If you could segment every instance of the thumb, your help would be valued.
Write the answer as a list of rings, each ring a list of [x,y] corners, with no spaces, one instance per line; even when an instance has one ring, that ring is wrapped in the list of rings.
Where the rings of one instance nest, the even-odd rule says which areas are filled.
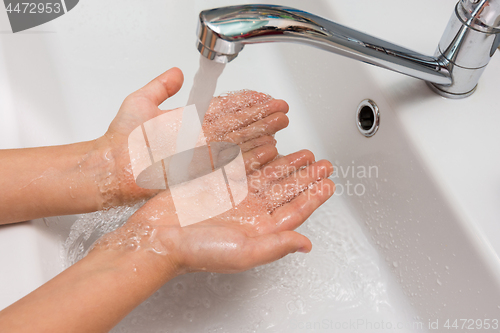
[[[245,263],[248,267],[245,269],[269,263],[279,259],[289,254],[297,251],[302,252],[310,252],[312,245],[309,239],[305,236],[294,231],[282,231],[280,232],[261,235],[254,237],[245,249],[247,253],[244,254],[246,258],[250,258],[250,262]]]
[[[141,95],[145,97],[157,106],[158,106],[170,97],[174,95],[179,91],[182,86],[184,79],[182,71],[178,67],[173,67],[159,76],[154,79],[145,86],[134,93],[137,95]]]

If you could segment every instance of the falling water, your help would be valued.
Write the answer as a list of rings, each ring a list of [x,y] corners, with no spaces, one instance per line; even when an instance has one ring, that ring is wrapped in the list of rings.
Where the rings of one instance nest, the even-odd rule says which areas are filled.
[[[200,55],[200,63],[199,68],[195,76],[192,88],[188,99],[187,106],[195,105],[197,113],[197,117],[193,112],[187,111],[188,108],[184,109],[182,123],[177,136],[176,147],[176,154],[172,158],[169,168],[169,179],[190,179],[188,172],[190,165],[197,162],[193,160],[194,149],[202,132],[202,128],[203,120],[215,92],[218,78],[221,74],[226,64],[218,63]],[[178,153],[185,152],[182,154]]]
[[[195,76],[188,100],[187,106],[195,105],[201,125],[215,92],[218,78],[222,73],[226,65],[210,60],[200,54],[200,59],[199,68]],[[179,133],[177,143],[177,152],[185,151],[194,147],[200,135],[201,127],[193,126],[192,122],[184,121],[184,117]]]
[[[194,78],[193,86],[192,86],[188,100],[187,105],[196,105],[197,110],[200,118],[200,122],[203,123],[203,119],[208,109],[211,100],[214,95],[216,88],[218,78],[222,73],[225,67],[225,64],[219,63],[208,59],[200,54],[200,66]]]

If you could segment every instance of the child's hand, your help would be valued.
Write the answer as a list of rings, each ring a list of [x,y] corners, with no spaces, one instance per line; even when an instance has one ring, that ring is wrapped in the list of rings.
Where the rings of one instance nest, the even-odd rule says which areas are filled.
[[[301,151],[278,159],[251,173],[248,178],[250,186],[247,198],[234,209],[208,220],[184,227],[179,225],[170,191],[163,191],[149,201],[131,217],[126,224],[112,233],[105,236],[97,244],[95,248],[125,246],[129,243],[131,235],[141,238],[138,245],[144,249],[164,253],[169,269],[177,274],[195,271],[204,271],[228,273],[243,271],[278,259],[290,253],[298,251],[309,252],[312,245],[308,238],[292,230],[299,226],[323,203],[333,194],[335,187],[332,181],[326,178],[334,171],[332,165],[327,161],[314,162],[314,155],[309,151]]]
[[[133,130],[145,122],[168,111],[158,109],[159,105],[179,91],[183,82],[183,73],[177,68],[172,68],[126,98],[106,134],[98,140],[98,146],[103,150],[107,160],[102,163],[103,168],[108,169],[103,174],[105,178],[97,180],[102,194],[102,208],[130,203],[153,196],[157,191],[143,189],[136,185],[131,168],[128,150],[128,137]],[[288,106],[284,101],[272,99],[265,95],[254,92],[244,92],[230,97],[214,98],[203,125],[207,141],[226,141],[238,144],[244,153],[247,171],[257,167],[270,161],[277,156],[273,135],[288,125],[288,119],[285,114],[288,110]],[[231,103],[231,108],[236,113],[222,115],[216,111],[222,103]],[[249,97],[260,102],[248,104]],[[226,104],[224,110],[228,109]]]

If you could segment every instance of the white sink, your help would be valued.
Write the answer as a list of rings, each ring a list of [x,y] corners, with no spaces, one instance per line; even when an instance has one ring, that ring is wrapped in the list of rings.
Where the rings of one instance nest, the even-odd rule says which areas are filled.
[[[277,136],[282,154],[305,148],[313,150],[318,159],[329,158],[337,167],[338,193],[300,229],[313,241],[313,252],[308,255],[296,254],[270,265],[236,275],[195,274],[176,278],[130,315],[114,330],[137,332],[356,331],[387,331],[389,322],[396,331],[432,331],[445,331],[446,320],[473,320],[500,319],[500,182],[497,125],[500,121],[497,97],[500,58],[495,56],[488,67],[475,94],[465,100],[447,100],[432,93],[423,82],[302,45],[288,44],[248,45],[222,74],[216,93],[241,89],[256,89],[286,100],[290,105],[290,127]],[[0,33],[0,148],[8,148],[60,144],[97,138],[105,131],[125,96],[171,66],[179,66],[185,72],[185,85],[179,94],[164,104],[165,109],[185,104],[200,57],[194,46],[197,14],[207,8],[237,3],[230,1],[151,1],[139,8],[138,2],[89,0],[80,2],[71,12],[45,25],[18,34]],[[394,0],[308,1],[282,0],[280,4],[303,9],[424,53],[433,54],[457,0],[405,2]],[[0,309],[12,303],[61,271],[66,259],[62,246],[76,217],[60,217],[0,227]],[[354,121],[358,104],[367,97],[378,103],[381,115],[381,128],[371,139],[360,135]],[[352,169],[373,167],[372,176],[363,178],[351,173]],[[362,196],[347,194],[348,182],[365,190]],[[6,14],[0,10],[0,32],[9,30]]]

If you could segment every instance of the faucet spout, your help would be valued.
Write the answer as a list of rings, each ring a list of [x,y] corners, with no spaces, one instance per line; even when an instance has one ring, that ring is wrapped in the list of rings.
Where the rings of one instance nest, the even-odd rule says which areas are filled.
[[[307,12],[283,6],[269,5],[241,5],[225,7],[202,11],[199,16],[198,35],[198,49],[200,53],[209,59],[224,63],[233,60],[247,44],[274,42],[294,42],[306,44],[331,52],[417,78],[442,86],[450,86],[453,82],[447,62],[438,57],[424,55],[325,19]]]

